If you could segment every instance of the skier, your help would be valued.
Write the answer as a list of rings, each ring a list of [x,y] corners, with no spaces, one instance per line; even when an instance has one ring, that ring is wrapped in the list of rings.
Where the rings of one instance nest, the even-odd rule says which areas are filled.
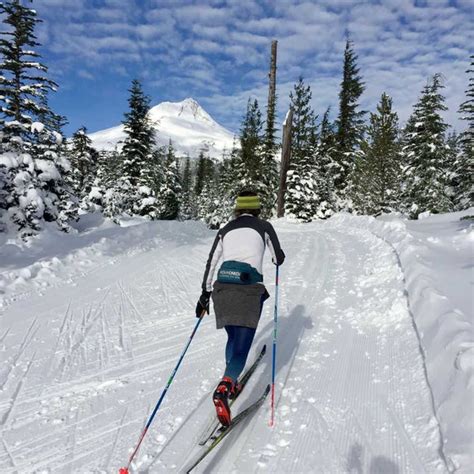
[[[266,246],[271,250],[273,264],[281,265],[285,258],[273,226],[268,222],[259,218],[261,204],[258,195],[251,191],[243,191],[237,197],[235,207],[235,218],[219,230],[210,252],[205,271],[202,286],[202,292],[196,307],[196,317],[200,317],[209,312],[209,301],[212,294],[217,329],[225,328],[228,338],[225,351],[226,367],[224,374],[213,395],[213,400],[219,421],[225,426],[230,425],[231,417],[228,400],[236,396],[240,390],[238,378],[244,367],[258,325],[264,301],[270,296],[263,284],[262,261]],[[223,261],[218,272],[217,279],[212,286],[215,269],[221,257]]]

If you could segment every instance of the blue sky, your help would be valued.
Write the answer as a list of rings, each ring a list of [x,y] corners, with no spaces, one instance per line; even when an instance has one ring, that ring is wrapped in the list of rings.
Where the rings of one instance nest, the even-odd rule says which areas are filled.
[[[84,123],[91,132],[119,124],[127,107],[128,89],[133,78],[140,79],[153,104],[193,97],[220,123],[233,131],[238,130],[248,97],[256,97],[264,108],[267,92],[267,79],[270,43],[272,39],[278,39],[278,107],[281,120],[289,103],[288,94],[300,74],[312,88],[314,109],[321,116],[328,105],[336,113],[346,30],[354,42],[366,89],[361,101],[366,110],[373,111],[383,91],[391,95],[402,122],[408,118],[412,106],[429,76],[437,72],[443,73],[448,108],[446,119],[459,130],[465,126],[458,121],[457,108],[463,100],[468,78],[465,73],[474,42],[473,0],[386,0],[362,2],[350,0],[321,0],[315,1],[277,0],[34,0],[33,6],[44,21],[37,30],[41,55],[61,89],[50,99],[55,111],[69,118],[68,135]]]

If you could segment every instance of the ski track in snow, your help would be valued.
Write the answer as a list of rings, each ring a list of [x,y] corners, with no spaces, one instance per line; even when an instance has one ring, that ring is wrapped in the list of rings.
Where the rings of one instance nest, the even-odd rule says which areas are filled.
[[[404,290],[403,275],[391,247],[366,230],[328,223],[296,226],[286,223],[276,225],[288,260],[282,267],[277,372],[276,427],[268,428],[269,403],[240,426],[194,472],[305,472],[396,473],[447,472],[440,450],[440,432],[433,411],[417,337],[413,327]],[[0,376],[1,464],[4,472],[114,472],[125,463],[192,330],[195,299],[199,296],[200,280],[213,235],[206,240],[180,239],[140,251],[140,246],[114,258],[114,262],[77,280],[75,285],[54,287],[12,304],[3,316],[0,346],[3,362]],[[185,463],[212,408],[209,394],[223,372],[224,332],[215,330],[213,317],[206,317],[137,456],[135,467],[138,472],[178,472]],[[234,407],[234,413],[245,407],[263,391],[271,375],[271,350]],[[267,302],[251,354],[265,343],[271,348],[273,299]],[[274,268],[266,255],[265,273],[268,290],[274,294]]]

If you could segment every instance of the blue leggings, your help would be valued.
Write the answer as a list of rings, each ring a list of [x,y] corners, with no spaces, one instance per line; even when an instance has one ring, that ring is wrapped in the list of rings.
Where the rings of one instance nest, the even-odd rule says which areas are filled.
[[[235,382],[244,368],[250,348],[254,338],[256,330],[251,328],[239,326],[227,325],[225,329],[228,335],[228,339],[225,352],[226,358],[226,368],[224,376],[229,377]]]

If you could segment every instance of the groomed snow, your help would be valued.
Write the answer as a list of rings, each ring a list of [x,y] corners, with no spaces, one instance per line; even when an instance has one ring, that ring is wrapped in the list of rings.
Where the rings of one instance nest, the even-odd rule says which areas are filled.
[[[338,215],[325,222],[298,224],[279,219],[275,224],[288,258],[281,270],[280,320],[278,354],[276,428],[268,427],[269,403],[240,427],[195,472],[365,472],[376,473],[469,471],[474,462],[472,421],[473,379],[472,294],[468,283],[472,269],[472,232],[469,221],[460,221],[457,213],[410,223],[394,217],[379,219]],[[206,259],[215,233],[196,222],[153,222],[128,218],[120,228],[91,214],[78,223],[78,233],[65,236],[50,228],[28,247],[21,247],[12,239],[0,242],[0,278],[1,314],[0,349],[3,361],[0,373],[1,464],[4,472],[113,472],[126,463],[127,457],[157,400],[195,324],[194,308]],[[192,453],[196,438],[212,407],[209,394],[222,373],[225,338],[211,317],[206,317],[138,455],[135,467],[139,472],[178,472]],[[271,358],[269,353],[241,398],[237,410],[249,404],[270,380]],[[272,299],[266,304],[253,349],[272,342]],[[267,286],[272,296],[274,268],[267,257],[265,271]]]

